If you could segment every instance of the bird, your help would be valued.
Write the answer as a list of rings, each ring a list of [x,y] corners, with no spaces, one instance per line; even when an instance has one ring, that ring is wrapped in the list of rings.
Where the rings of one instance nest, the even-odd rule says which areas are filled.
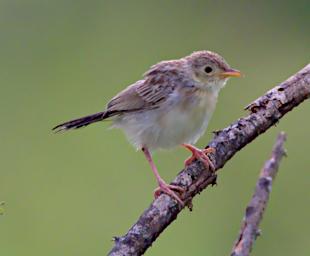
[[[182,196],[185,192],[184,188],[166,183],[161,177],[153,160],[152,155],[155,150],[174,148],[181,145],[190,151],[193,155],[184,162],[186,167],[196,160],[200,160],[210,171],[215,169],[208,155],[215,152],[214,148],[200,149],[194,145],[206,130],[215,108],[220,90],[224,87],[229,77],[241,77],[241,72],[230,67],[224,58],[215,52],[205,50],[201,50],[179,59],[162,61],[150,67],[141,79],[125,88],[109,101],[103,111],[76,119],[59,124],[52,129],[57,132],[77,129],[107,119],[112,121],[112,128],[121,128],[132,145],[138,150],[143,152],[157,180],[158,188],[154,190],[155,199],[164,192],[184,207]]]

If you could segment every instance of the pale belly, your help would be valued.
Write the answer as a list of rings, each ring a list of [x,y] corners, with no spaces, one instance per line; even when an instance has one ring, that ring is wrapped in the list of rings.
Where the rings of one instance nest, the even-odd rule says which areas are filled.
[[[198,108],[182,109],[184,108],[175,108],[163,115],[159,120],[161,131],[158,137],[157,146],[160,148],[169,148],[174,147],[183,143],[189,143],[193,144],[199,139],[204,132],[207,127],[210,118],[212,113],[209,113],[207,108]]]
[[[183,143],[187,143],[194,144],[204,133],[207,127],[215,106],[216,98],[203,95],[205,97],[197,98],[196,96],[194,100],[179,102],[177,104],[164,106],[163,108],[139,113],[134,113],[121,117],[117,119],[114,126],[123,129],[129,140],[137,149],[141,149],[143,147],[147,147],[151,150],[162,149],[167,149],[175,147]]]

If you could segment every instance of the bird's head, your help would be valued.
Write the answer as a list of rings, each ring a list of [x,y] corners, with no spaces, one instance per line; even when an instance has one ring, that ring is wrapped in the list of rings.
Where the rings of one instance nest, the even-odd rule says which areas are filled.
[[[200,84],[207,88],[212,88],[210,89],[218,90],[222,88],[230,77],[240,77],[241,75],[240,71],[231,68],[225,60],[225,59],[216,53],[209,51],[197,51],[185,58],[186,60],[187,66],[189,69],[193,79]]]

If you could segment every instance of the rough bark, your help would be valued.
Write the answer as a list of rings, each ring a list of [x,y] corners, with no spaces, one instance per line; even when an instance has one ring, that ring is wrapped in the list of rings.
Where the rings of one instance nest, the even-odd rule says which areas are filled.
[[[269,196],[270,195],[273,181],[277,173],[280,161],[285,154],[285,151],[283,145],[286,139],[286,135],[284,133],[280,133],[278,136],[272,152],[271,158],[267,161],[262,169],[258,180],[256,186],[254,193],[251,200],[246,209],[239,234],[231,253],[231,256],[249,256],[252,249],[253,244],[259,234],[260,234],[259,225],[261,221],[268,202]]]
[[[241,118],[223,130],[215,132],[215,136],[207,147],[215,148],[216,152],[211,156],[216,170],[222,168],[227,161],[236,153],[261,134],[274,125],[288,112],[305,100],[310,97],[310,63],[308,65],[284,82],[275,87],[246,107],[250,112],[248,116]],[[123,255],[142,255],[152,244],[163,230],[173,221],[182,210],[176,202],[167,195],[162,194],[147,208],[137,221],[124,236],[115,238],[115,245],[109,253],[110,256]],[[193,197],[208,186],[214,184],[216,179],[216,175],[204,167],[200,162],[197,161],[179,173],[172,183],[182,187],[186,190],[184,197],[185,202],[190,206]]]

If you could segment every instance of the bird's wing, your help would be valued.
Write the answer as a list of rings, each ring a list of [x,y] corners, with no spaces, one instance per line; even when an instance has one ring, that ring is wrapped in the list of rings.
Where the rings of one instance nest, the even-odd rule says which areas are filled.
[[[132,85],[128,87],[117,95],[108,103],[107,107],[107,111],[111,112],[111,115],[122,114],[120,113],[129,112],[140,111],[157,108],[165,101],[166,101],[170,94],[173,93],[178,84],[182,83],[182,75],[176,67],[173,68],[173,64],[167,67],[166,62],[162,62],[152,67],[144,76],[144,79],[139,81]]]
[[[128,112],[138,111],[144,108],[146,104],[136,91],[136,89],[142,82],[143,84],[143,80],[140,80],[134,84],[129,86],[114,97],[112,99],[107,105],[107,110],[105,111],[109,112],[109,116],[115,115],[123,113]]]

